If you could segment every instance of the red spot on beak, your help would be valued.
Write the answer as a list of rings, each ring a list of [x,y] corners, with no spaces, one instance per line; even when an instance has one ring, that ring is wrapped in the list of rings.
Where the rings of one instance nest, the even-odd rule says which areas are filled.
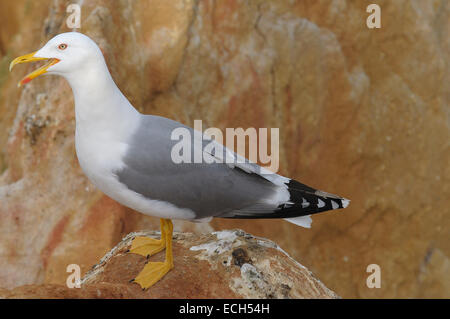
[[[24,84],[29,83],[32,79],[28,77],[27,77],[22,80],[22,84]]]

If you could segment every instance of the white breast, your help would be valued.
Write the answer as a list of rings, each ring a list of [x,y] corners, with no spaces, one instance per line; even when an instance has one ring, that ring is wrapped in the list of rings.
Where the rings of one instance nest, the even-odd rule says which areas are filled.
[[[76,131],[75,140],[76,152],[80,165],[85,173],[91,180],[95,184],[101,184],[105,177],[111,175],[113,171],[121,168],[122,164],[121,159],[124,155],[128,146],[120,142],[116,142],[110,138],[95,136],[87,136],[89,132],[84,132],[77,127]]]

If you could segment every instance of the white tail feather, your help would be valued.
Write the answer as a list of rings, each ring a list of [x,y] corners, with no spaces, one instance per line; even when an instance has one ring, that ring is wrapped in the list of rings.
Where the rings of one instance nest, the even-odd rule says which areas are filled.
[[[306,228],[311,228],[312,219],[309,214],[305,216],[303,216],[292,218],[287,218],[283,219],[285,220],[296,225]]]

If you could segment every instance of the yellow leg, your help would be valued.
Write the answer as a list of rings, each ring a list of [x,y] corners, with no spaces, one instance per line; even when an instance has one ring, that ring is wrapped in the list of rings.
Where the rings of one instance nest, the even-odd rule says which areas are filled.
[[[166,251],[165,262],[150,262],[145,265],[143,269],[139,274],[134,280],[134,282],[138,283],[144,290],[150,287],[160,280],[164,275],[174,267],[173,261],[172,248],[172,240],[173,226],[171,220],[167,219],[161,219],[161,230],[162,238],[165,242]]]
[[[166,243],[165,238],[165,234],[163,230],[164,219],[160,219],[161,231],[161,239],[155,239],[147,237],[135,237],[132,242],[131,249],[130,247],[129,252],[143,256],[147,258],[161,251],[165,248]]]

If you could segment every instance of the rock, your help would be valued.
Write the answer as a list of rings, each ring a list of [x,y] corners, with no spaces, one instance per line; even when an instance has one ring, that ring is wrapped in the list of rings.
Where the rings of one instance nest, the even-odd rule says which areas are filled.
[[[142,290],[138,284],[128,282],[141,271],[145,264],[146,258],[126,252],[135,236],[159,237],[157,232],[138,232],[130,233],[89,271],[81,281],[81,288],[68,288],[62,285],[51,284],[22,286],[11,290],[0,290],[0,298],[182,298],[339,298],[336,294],[327,288],[308,270],[293,259],[276,244],[266,239],[255,237],[240,230],[228,230],[200,236],[190,233],[175,233],[173,247],[175,268],[165,276],[162,280],[146,291]],[[157,260],[164,258],[164,253],[162,252],[150,258]]]
[[[118,86],[137,108],[143,112],[169,117],[192,126],[195,119],[202,119],[205,127],[280,128],[280,173],[315,187],[350,198],[353,203],[344,211],[313,216],[312,230],[304,230],[283,221],[257,221],[215,220],[210,224],[176,223],[177,231],[210,232],[214,230],[236,228],[273,240],[306,265],[342,297],[450,297],[450,286],[446,280],[450,253],[448,208],[450,204],[449,93],[449,3],[445,0],[421,1],[377,1],[382,10],[382,29],[370,30],[364,25],[368,15],[365,1],[268,1],[214,0],[118,1],[87,0],[82,2],[81,30],[99,43]],[[90,184],[80,169],[74,151],[74,114],[71,90],[62,78],[43,76],[18,91],[16,84],[34,65],[18,66],[11,75],[6,69],[12,58],[36,50],[57,33],[69,31],[65,24],[67,0],[17,1],[0,1],[0,163],[0,287],[11,288],[28,284],[64,284],[67,264],[78,263],[84,272],[129,232],[144,229],[158,229],[158,220],[135,213],[104,196]],[[382,288],[368,289],[366,267],[373,262],[381,266]]]

